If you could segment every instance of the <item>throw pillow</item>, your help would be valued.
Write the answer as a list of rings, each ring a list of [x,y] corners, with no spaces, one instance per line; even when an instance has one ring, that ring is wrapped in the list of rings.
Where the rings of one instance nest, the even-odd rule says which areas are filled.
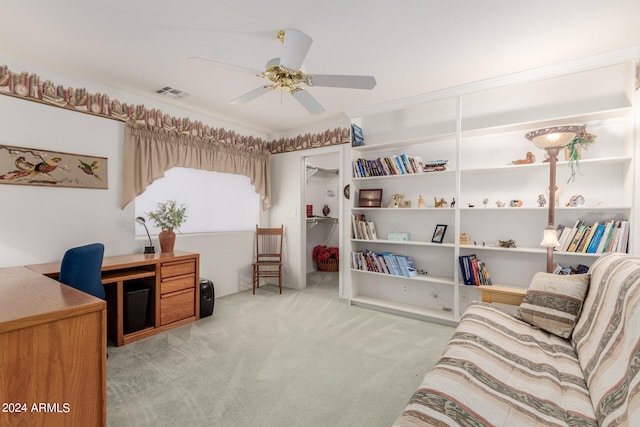
[[[590,274],[558,275],[549,273],[537,272],[534,276],[523,300],[517,311],[517,315],[523,320],[548,332],[564,338],[569,337],[575,325],[588,289],[590,278]]]

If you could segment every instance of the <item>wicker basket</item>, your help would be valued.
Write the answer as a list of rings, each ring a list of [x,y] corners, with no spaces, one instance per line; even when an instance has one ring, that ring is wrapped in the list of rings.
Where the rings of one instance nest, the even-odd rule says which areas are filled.
[[[318,260],[318,267],[320,271],[329,272],[335,272],[339,271],[339,261],[336,259],[330,259],[328,260]]]

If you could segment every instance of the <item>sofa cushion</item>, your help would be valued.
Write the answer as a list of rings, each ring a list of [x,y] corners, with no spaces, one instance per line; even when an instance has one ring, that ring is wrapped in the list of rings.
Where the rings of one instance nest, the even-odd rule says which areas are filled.
[[[590,274],[562,275],[538,272],[534,276],[523,300],[517,311],[518,317],[531,324],[563,338],[568,338],[574,327],[588,289]]]
[[[613,253],[600,257],[591,267],[591,285],[583,306],[583,311],[572,334],[572,338],[589,390],[598,421],[600,426],[640,426],[640,257]]]
[[[442,357],[433,369],[426,374],[421,384],[394,425],[395,427],[445,425],[486,426],[570,426],[596,426],[595,414],[577,357],[569,341],[535,328],[506,311],[489,304],[476,302],[468,307]]]

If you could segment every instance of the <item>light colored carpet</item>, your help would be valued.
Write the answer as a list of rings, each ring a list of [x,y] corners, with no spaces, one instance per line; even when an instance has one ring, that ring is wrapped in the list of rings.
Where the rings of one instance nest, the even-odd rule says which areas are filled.
[[[454,328],[351,306],[337,296],[337,273],[318,273],[310,274],[307,289],[299,291],[285,288],[280,296],[275,286],[262,286],[254,296],[250,290],[216,299],[213,315],[192,324],[118,348],[110,346],[107,364],[107,420],[109,426],[305,426],[390,426],[398,416],[428,369],[438,360]]]

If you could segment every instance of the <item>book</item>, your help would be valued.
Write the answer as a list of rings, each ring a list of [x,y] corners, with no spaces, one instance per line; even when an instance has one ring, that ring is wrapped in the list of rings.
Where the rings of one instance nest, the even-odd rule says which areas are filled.
[[[610,251],[609,249],[611,242],[611,240],[615,234],[616,229],[617,227],[616,222],[617,221],[614,220],[610,221],[610,225],[608,230],[605,230],[605,234],[603,237],[604,241],[600,247],[601,251],[601,252],[598,253],[606,253]]]
[[[559,238],[558,238],[560,245],[558,250],[563,250],[560,248],[564,247],[568,237],[572,230],[572,228],[570,227],[564,227]]]
[[[621,226],[621,232],[622,236],[620,240],[619,244],[616,250],[618,252],[627,253],[628,251],[628,240],[630,228],[630,224],[628,220],[623,220]]]
[[[613,221],[608,221],[603,232],[603,234],[600,240],[600,242],[596,250],[596,253],[603,253],[610,235],[612,227],[613,227]]]
[[[585,226],[584,232],[578,244],[576,247],[574,252],[582,253],[587,240],[591,234],[591,232],[592,226]]]
[[[596,253],[597,248],[601,239],[605,228],[605,224],[598,224],[596,228],[595,232],[587,249],[587,253]]]
[[[368,220],[367,219],[366,224],[368,231],[369,236],[371,240],[377,240],[377,236],[374,222],[370,220]]]
[[[567,249],[568,252],[574,252],[580,241],[585,231],[585,227],[584,223],[577,227],[577,230],[571,243]]]
[[[594,224],[590,226],[590,229],[588,234],[583,240],[583,241],[580,246],[579,251],[579,252],[586,253],[594,236],[596,231],[599,224],[600,223],[596,222]]]
[[[583,221],[581,220],[576,220],[576,221],[568,234],[565,243],[561,248],[561,251],[566,252],[573,241],[575,235],[578,230],[578,228]]]
[[[355,146],[360,146],[364,145],[364,141],[362,129],[361,127],[357,125],[352,123],[351,127],[352,129],[352,146],[357,147]]]
[[[467,285],[475,285],[474,273],[472,264],[473,260],[477,259],[477,256],[474,254],[470,255],[465,255],[459,256],[459,261],[461,268],[462,275],[464,284]]]

